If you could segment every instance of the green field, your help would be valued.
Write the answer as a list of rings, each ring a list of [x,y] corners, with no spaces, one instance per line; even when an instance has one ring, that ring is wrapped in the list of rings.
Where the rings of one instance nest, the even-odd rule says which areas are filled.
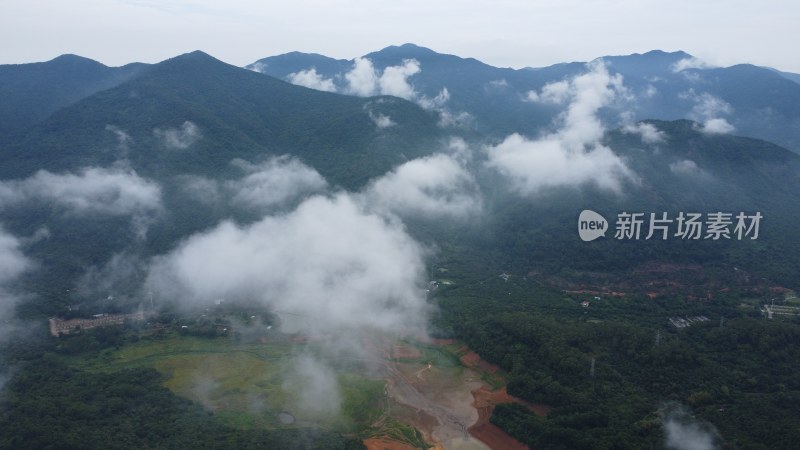
[[[299,395],[297,384],[291,384],[293,356],[317,353],[313,345],[278,342],[263,344],[241,344],[225,337],[212,339],[169,334],[160,339],[144,339],[115,350],[107,350],[99,354],[67,357],[68,364],[88,371],[111,372],[132,368],[149,367],[157,370],[166,376],[165,386],[177,394],[201,404],[227,425],[242,429],[315,426],[340,432],[364,432],[383,413],[385,400],[384,381],[367,377],[357,372],[358,364],[351,363],[332,362],[341,399],[341,410],[333,413],[300,410],[294,401]],[[296,419],[293,424],[282,424],[277,417],[281,411],[289,411]]]

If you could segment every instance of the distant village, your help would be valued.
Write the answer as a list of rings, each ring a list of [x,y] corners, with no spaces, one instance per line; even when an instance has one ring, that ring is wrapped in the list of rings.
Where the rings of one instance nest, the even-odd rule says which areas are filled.
[[[57,337],[62,334],[69,334],[77,330],[82,330],[105,326],[118,325],[122,325],[127,320],[144,320],[144,312],[140,311],[139,312],[127,314],[96,314],[92,319],[82,318],[71,319],[49,318],[49,328],[52,336]]]

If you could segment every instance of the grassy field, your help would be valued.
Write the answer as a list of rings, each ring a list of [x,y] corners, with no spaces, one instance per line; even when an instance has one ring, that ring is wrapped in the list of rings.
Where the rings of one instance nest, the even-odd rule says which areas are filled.
[[[382,413],[385,400],[383,380],[369,378],[347,368],[355,364],[337,364],[335,375],[341,400],[341,410],[333,414],[304,412],[298,409],[293,400],[298,397],[298,392],[286,379],[292,375],[291,364],[295,355],[316,353],[312,345],[281,342],[262,344],[238,344],[227,338],[202,338],[180,335],[175,333],[160,339],[144,339],[115,350],[108,350],[99,354],[67,358],[70,364],[80,369],[105,372],[142,367],[154,368],[166,376],[165,386],[177,394],[192,400],[215,412],[218,419],[228,425],[243,429],[303,426],[316,426],[341,432],[360,432],[368,428]],[[282,411],[289,411],[297,420],[292,424],[281,424],[277,414]]]

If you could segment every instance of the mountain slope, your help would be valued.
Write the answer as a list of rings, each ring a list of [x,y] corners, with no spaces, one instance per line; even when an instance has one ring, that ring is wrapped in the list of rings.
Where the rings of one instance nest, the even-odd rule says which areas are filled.
[[[793,286],[800,286],[800,245],[793,237],[796,224],[800,219],[800,208],[796,200],[797,185],[800,181],[800,155],[765,141],[728,135],[708,135],[698,130],[699,124],[684,120],[671,122],[649,121],[664,134],[664,142],[644,145],[638,136],[618,130],[607,134],[604,143],[621,156],[634,175],[619,193],[598,189],[590,184],[546,190],[535,196],[522,198],[498,193],[491,203],[498,209],[492,213],[495,234],[487,243],[486,252],[495,252],[505,267],[512,267],[526,272],[530,270],[559,271],[564,270],[613,271],[628,270],[649,262],[696,264],[726,264],[744,268],[768,279]],[[758,239],[686,240],[671,235],[668,240],[646,239],[650,212],[660,216],[663,211],[674,221],[680,212],[708,214],[717,212],[754,214],[759,211],[764,217]],[[592,242],[581,242],[576,231],[578,214],[585,209],[597,211],[609,221],[609,230],[605,237]],[[641,238],[636,240],[614,238],[617,213],[645,213]],[[671,233],[677,232],[673,221]]]
[[[18,236],[31,236],[41,229],[48,229],[48,239],[33,243],[28,253],[43,264],[31,284],[69,288],[91,266],[104,264],[115,254],[132,250],[145,255],[164,253],[179,240],[228,218],[245,221],[260,217],[261,208],[237,208],[224,202],[211,206],[203,200],[213,199],[213,194],[188,194],[186,180],[200,180],[226,190],[227,183],[244,178],[250,169],[287,153],[317,171],[332,187],[353,190],[407,160],[439,149],[441,134],[434,115],[409,102],[392,97],[358,98],[310,90],[221,62],[199,51],[152,65],[134,79],[88,97],[52,115],[0,149],[0,177],[12,191],[31,185],[24,180],[34,180],[37,195],[60,189],[53,184],[67,179],[77,196],[96,195],[89,202],[123,202],[138,197],[124,213],[64,212],[64,207],[46,200],[3,204],[3,227]],[[46,302],[41,307],[33,302],[24,304],[36,314],[52,314],[54,305]],[[111,191],[95,187],[110,176],[116,180]],[[143,220],[146,240],[137,237],[137,220]],[[375,117],[389,117],[393,125],[380,127]]]
[[[62,55],[48,62],[14,65],[0,65],[0,137],[16,132],[43,120],[57,110],[70,105],[97,92],[114,87],[136,76],[144,70],[147,65],[135,63],[120,67],[108,67],[95,61],[75,55]]]
[[[20,177],[42,168],[59,171],[89,165],[106,166],[124,156],[142,173],[155,176],[170,176],[177,172],[205,174],[232,169],[228,163],[236,157],[255,162],[272,155],[291,153],[316,168],[333,183],[353,187],[405,160],[431,150],[430,146],[439,133],[432,116],[411,103],[395,98],[362,99],[321,92],[296,86],[243,69],[225,64],[201,52],[195,52],[171,59],[151,67],[134,80],[94,95],[58,112],[2,150],[9,163],[2,168],[3,177]],[[190,133],[195,133],[194,141],[181,148],[172,148],[164,139],[165,133]],[[370,117],[380,113],[392,119],[394,126],[379,128]],[[124,152],[120,148],[119,135],[115,130],[125,134]]]

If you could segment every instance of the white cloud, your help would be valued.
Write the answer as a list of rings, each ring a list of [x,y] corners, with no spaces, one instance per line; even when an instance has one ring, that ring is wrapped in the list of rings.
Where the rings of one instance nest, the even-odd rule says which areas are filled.
[[[688,116],[692,119],[701,123],[699,130],[708,134],[728,134],[734,132],[736,128],[725,119],[719,116],[732,114],[733,110],[732,106],[723,100],[708,93],[697,94],[693,89],[680,93],[680,98],[692,101],[695,103]]]
[[[477,186],[472,176],[457,157],[440,153],[407,162],[372,183],[367,189],[365,194],[369,204],[373,207],[394,212],[401,215],[411,215],[432,218],[450,217],[455,218],[464,218],[479,213],[482,207],[481,199],[477,191]]]
[[[675,62],[670,68],[673,73],[678,73],[684,71],[688,69],[704,69],[713,68],[713,66],[702,60],[695,57],[688,57]]]
[[[352,95],[365,97],[375,95],[378,90],[378,75],[372,62],[366,58],[356,58],[352,69],[344,75],[347,85],[345,92]]]
[[[17,238],[0,227],[0,287],[7,286],[8,283],[16,279],[23,273],[31,268],[32,264],[30,260],[24,255],[21,249],[21,241]],[[7,317],[0,314],[0,319]],[[5,299],[0,299],[0,302]],[[1,311],[3,306],[0,306]]]
[[[415,94],[416,102],[425,109],[438,110],[444,109],[446,104],[450,99],[450,94],[448,89],[445,86],[433,99],[423,96]]]
[[[408,82],[408,78],[421,72],[419,63],[413,59],[408,59],[403,61],[402,65],[386,67],[378,82],[381,94],[396,96],[408,100],[414,100],[417,95],[412,85]]]
[[[278,311],[303,317],[307,333],[346,333],[366,329],[378,329],[386,332],[401,333],[425,330],[428,307],[420,288],[424,275],[423,249],[406,233],[401,224],[364,211],[346,193],[331,197],[316,196],[305,201],[289,214],[270,216],[245,227],[227,221],[208,231],[191,236],[170,253],[156,259],[150,268],[146,286],[160,297],[201,304],[217,298],[242,298],[258,300]]]
[[[435,111],[440,115],[439,125],[443,127],[466,126],[471,122],[472,118],[467,112],[452,113],[446,106],[450,98],[450,94],[447,88],[443,87],[435,97],[431,98],[416,91],[409,79],[415,75],[420,73],[422,69],[418,61],[411,59],[403,60],[402,64],[395,66],[387,66],[380,74],[368,58],[356,58],[352,69],[343,75],[347,85],[340,91],[346,94],[361,96],[388,95],[399,97],[416,103],[424,109]],[[372,119],[380,129],[391,126],[392,122],[370,115]]]
[[[242,179],[226,182],[225,186],[231,194],[233,203],[239,206],[258,209],[279,205],[289,200],[326,189],[327,183],[317,171],[305,165],[295,158],[286,155],[278,157],[274,157],[261,164],[255,165],[238,159],[233,162],[247,173]]]
[[[337,87],[332,79],[325,78],[320,74],[317,73],[316,69],[312,67],[310,69],[290,74],[287,77],[287,81],[293,84],[310,88],[322,91],[333,92],[337,92]]]
[[[259,164],[253,164],[241,159],[235,159],[230,162],[244,173],[241,178],[224,181],[193,175],[183,175],[178,177],[178,186],[181,191],[195,201],[208,205],[215,205],[224,200],[239,208],[258,211],[285,204],[290,201],[327,189],[327,182],[317,171],[288,155],[271,158]]]
[[[641,122],[638,123],[625,125],[621,130],[625,133],[636,134],[640,135],[642,142],[649,144],[655,144],[664,142],[666,138],[665,134],[652,124]]]
[[[695,104],[690,112],[690,117],[697,120],[707,120],[718,116],[722,114],[729,114],[733,112],[732,106],[723,100],[708,93],[697,94],[692,88],[688,91],[680,94],[681,98],[692,100]]]
[[[664,431],[666,448],[676,450],[714,450],[718,448],[719,435],[715,427],[709,423],[694,419],[684,407],[677,405],[670,405],[667,412],[662,416],[662,424]]]
[[[486,87],[490,90],[499,90],[501,91],[506,89],[510,86],[506,79],[496,79],[498,80],[493,80],[488,82]]]
[[[112,215],[125,215],[158,212],[161,208],[161,189],[157,183],[140,177],[135,171],[115,168],[111,169],[90,167],[83,169],[77,174],[68,173],[56,174],[42,170],[25,180],[0,181],[0,207],[10,206],[29,201],[45,201],[62,207],[72,214],[94,213]]]
[[[685,159],[669,164],[669,168],[672,173],[677,175],[692,176],[704,175],[705,173],[693,160]]]
[[[527,93],[527,100],[538,103],[553,104],[562,104],[569,100],[572,88],[569,81],[559,81],[546,84],[539,94],[536,90],[532,90]]]
[[[446,107],[437,111],[439,115],[439,119],[438,126],[444,128],[453,127],[466,128],[470,126],[470,124],[474,122],[474,117],[470,114],[464,111],[456,113],[451,112]]]
[[[560,117],[561,127],[555,132],[535,140],[530,140],[517,134],[510,135],[500,144],[487,148],[488,156],[487,165],[505,176],[511,181],[513,189],[523,195],[534,194],[543,188],[565,185],[579,185],[590,181],[602,188],[617,192],[621,190],[622,179],[634,179],[633,174],[619,157],[609,148],[600,143],[605,130],[597,115],[598,110],[614,101],[619,96],[626,94],[621,75],[611,76],[602,62],[589,64],[589,72],[564,82],[559,87],[550,89],[551,95],[570,99],[567,109]]]
[[[162,210],[161,189],[157,183],[140,177],[135,171],[119,167],[110,169],[90,167],[82,169],[78,174],[67,173],[57,174],[42,170],[30,177],[22,180],[0,181],[0,208],[17,206],[32,201],[50,204],[62,209],[68,215],[97,214],[115,216],[130,215],[135,233],[140,239],[145,236],[148,226]]]
[[[380,75],[369,58],[356,58],[352,69],[343,76],[348,83],[343,92],[359,96],[390,95],[417,102],[419,96],[409,81],[409,78],[421,72],[420,64],[415,59],[405,59],[401,65],[386,67]]]
[[[729,134],[735,131],[735,127],[729,123],[726,119],[722,118],[713,118],[715,119],[710,119],[704,122],[700,128],[701,131],[707,134]]]
[[[219,184],[216,180],[200,176],[192,175],[182,175],[177,177],[178,186],[181,191],[192,199],[204,204],[211,205],[218,203],[221,199],[221,190]]]
[[[385,115],[381,113],[374,113],[371,111],[368,112],[370,118],[377,127],[381,129],[391,127],[397,124],[392,120],[390,116]]]
[[[266,73],[266,70],[268,65],[264,63],[260,62],[257,62],[247,67],[248,69],[258,73]]]
[[[644,98],[651,98],[655,97],[658,93],[659,92],[657,88],[651,84],[648,84],[644,91],[642,92],[641,96]]]
[[[180,128],[156,129],[153,132],[155,136],[161,140],[163,145],[170,149],[186,149],[199,140],[202,136],[197,125],[190,121],[185,121]]]

